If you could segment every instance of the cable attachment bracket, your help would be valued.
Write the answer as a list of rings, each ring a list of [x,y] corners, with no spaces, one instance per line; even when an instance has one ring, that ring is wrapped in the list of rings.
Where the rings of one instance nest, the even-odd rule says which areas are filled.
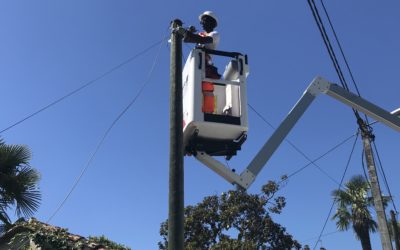
[[[375,135],[373,134],[373,130],[371,126],[367,125],[365,121],[358,115],[358,111],[356,114],[357,118],[357,123],[359,126],[359,128],[363,136],[367,137],[372,141],[376,140],[375,139]]]
[[[171,21],[170,26],[171,32],[179,35],[183,37],[187,31],[186,29],[182,27],[183,23],[180,19],[175,19]]]

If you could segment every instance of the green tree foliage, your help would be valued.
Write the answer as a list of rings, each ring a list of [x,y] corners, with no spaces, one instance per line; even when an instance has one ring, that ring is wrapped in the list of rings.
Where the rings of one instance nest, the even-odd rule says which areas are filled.
[[[12,224],[8,215],[7,211],[11,209],[15,209],[16,214],[19,218],[23,216],[30,217],[38,209],[41,199],[41,194],[38,188],[38,182],[40,178],[39,173],[29,165],[31,154],[29,148],[23,145],[7,145],[0,138],[0,222],[1,220],[0,231],[3,232],[11,227]]]
[[[194,206],[187,206],[185,209],[185,249],[283,249],[300,249],[301,245],[279,224],[275,223],[271,217],[270,213],[280,214],[286,203],[285,198],[281,196],[275,197],[276,192],[279,190],[280,184],[270,181],[263,186],[261,194],[249,194],[242,190],[232,190],[219,196],[216,195],[205,197],[203,201]],[[159,244],[160,249],[168,249],[168,221],[161,223],[160,233],[162,240]]]
[[[36,246],[36,248],[53,250],[54,249],[60,250],[97,249],[128,250],[132,249],[113,241],[104,236],[96,237],[91,236],[87,238],[69,233],[67,229],[54,226],[38,221],[32,217],[29,221],[25,221],[22,219],[16,222],[8,233],[10,233],[14,230],[15,234],[8,236],[6,235],[0,238],[0,249],[3,249],[1,243],[7,242],[7,249],[26,250],[32,249],[32,243]],[[10,240],[4,239],[4,237],[13,237]]]
[[[397,222],[396,225],[393,225],[393,223],[391,219],[388,219],[387,222],[389,234],[392,241],[395,241],[396,239],[394,226],[396,226],[398,232],[400,232],[400,223],[399,221],[395,221]]]
[[[107,237],[103,235],[99,237],[95,236],[89,236],[88,240],[89,242],[93,242],[107,247],[107,249],[118,250],[130,250],[132,249],[126,246],[115,242],[107,238]]]
[[[350,181],[345,184],[345,190],[334,190],[332,194],[335,202],[337,205],[337,209],[332,219],[336,221],[337,228],[343,231],[348,229],[351,224],[357,238],[361,241],[362,249],[367,250],[371,249],[370,237],[369,232],[375,232],[377,228],[377,224],[372,218],[370,211],[370,207],[373,205],[373,201],[368,195],[370,188],[369,184],[362,175],[356,175],[351,178]]]

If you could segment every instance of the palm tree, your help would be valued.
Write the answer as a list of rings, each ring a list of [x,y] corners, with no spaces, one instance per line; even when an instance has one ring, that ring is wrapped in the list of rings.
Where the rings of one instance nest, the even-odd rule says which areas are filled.
[[[337,228],[342,231],[347,230],[351,224],[352,226],[357,238],[361,241],[362,249],[365,250],[371,250],[370,236],[368,232],[375,232],[377,228],[377,224],[372,218],[369,208],[373,205],[372,199],[367,196],[370,189],[369,184],[362,175],[357,175],[352,177],[350,181],[345,184],[345,189],[343,190],[338,189],[333,191],[334,202],[337,204],[337,210],[332,219],[336,219]]]
[[[29,161],[31,158],[31,154],[28,147],[21,145],[7,145],[0,137],[0,223],[0,232],[9,229],[12,224],[10,218],[7,213],[10,209],[14,209],[18,219],[24,216],[29,217],[38,209],[41,199],[41,195],[37,185],[40,178],[39,173],[29,165]]]

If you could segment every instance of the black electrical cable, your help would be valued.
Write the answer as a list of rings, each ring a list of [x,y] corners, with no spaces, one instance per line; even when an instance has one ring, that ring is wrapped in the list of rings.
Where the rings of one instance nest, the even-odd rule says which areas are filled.
[[[324,0],[320,0],[322,6],[325,14],[327,18],[328,22],[333,33],[344,61],[346,65],[348,71],[352,80],[354,86],[359,97],[361,95],[354,77],[351,70],[347,59],[342,48],[341,44],[339,40],[336,32],[334,28],[327,10],[323,1]]]
[[[88,162],[84,166],[80,174],[72,186],[70,190],[63,200],[52,215],[49,218],[46,222],[48,224],[61,209],[64,205],[76,187],[79,183],[84,174],[87,170],[106,138],[112,129],[120,119],[129,109],[136,101],[150,81],[158,59],[162,45],[161,42],[158,52],[152,65],[147,78],[142,85],[138,92],[129,103],[118,115],[112,122],[103,135],[100,140],[95,149],[89,158]],[[161,40],[164,41],[165,39]]]
[[[359,135],[359,133],[357,133],[357,135],[354,141],[349,157],[339,185],[338,188],[340,190],[344,179],[346,174],[355,148]],[[325,221],[321,231],[315,244],[313,249],[315,249],[322,236],[323,233],[329,219],[331,215],[331,213],[336,202],[336,198],[334,198],[327,217]]]
[[[300,168],[288,175],[287,174],[287,179],[288,179],[299,173],[305,169],[309,166],[313,164],[313,162],[316,162],[323,158],[327,155],[332,152],[338,148],[343,145],[355,136],[358,134],[354,134],[347,138],[342,141],[334,146],[323,154],[316,158],[311,162],[307,164]]]
[[[320,0],[322,6],[333,34],[335,38],[337,44],[341,53],[343,59],[345,63],[347,69],[349,73],[351,80],[352,78],[353,86],[354,86],[357,93],[357,95],[361,97],[361,94],[359,90],[353,74],[347,59],[345,55],[339,39],[335,30],[329,14],[328,13],[327,8],[326,8],[324,3],[323,0]],[[365,114],[364,116],[367,124],[369,124],[368,118]]]
[[[323,1],[324,0],[320,0],[322,6],[328,21],[337,43],[346,66],[353,83],[354,86],[359,97],[361,95],[354,77],[350,67],[347,59],[345,55],[342,47],[332,23],[326,7]],[[386,175],[381,162],[378,150],[374,139],[373,143],[380,167],[384,181],[393,205],[393,207],[396,213],[397,213],[397,209],[396,209],[392,194],[391,193],[389,185],[387,181]],[[362,157],[363,170],[366,180],[369,182],[366,174],[364,162],[364,158]],[[368,120],[368,118],[365,114],[365,121],[366,119],[367,128],[368,128],[372,131],[371,125]]]
[[[339,78],[342,87],[348,90],[348,86],[342,72],[336,56],[327,34],[321,18],[315,3],[314,0],[307,0],[307,1],[312,12],[314,18],[319,30],[322,37],[327,50]]]
[[[376,145],[375,140],[372,143],[374,147],[375,152],[377,156],[378,161],[382,174],[386,188],[388,192],[393,205],[394,210],[396,213],[397,214],[398,212],[394,202],[392,194],[387,180],[386,176],[381,159]]]
[[[70,190],[57,208],[45,223],[49,223],[61,209],[64,205],[72,193],[79,183],[84,174],[87,170],[94,158],[97,153],[104,142],[107,136],[115,125],[136,101],[142,93],[144,89],[149,83],[157,62],[162,46],[162,42],[168,38],[164,37],[163,39],[147,48],[146,49],[108,71],[101,76],[98,80],[108,74],[127,63],[133,60],[140,55],[146,52],[155,46],[160,44],[157,54],[148,74],[148,76],[137,93],[129,103],[118,115],[112,122],[103,135],[100,140],[95,149],[90,156],[89,159],[82,169],[80,174],[74,182]],[[29,238],[20,243],[20,245],[16,248],[19,250],[29,241]],[[85,85],[80,88],[75,90],[75,93],[80,90],[85,87]],[[71,92],[69,95],[75,94]],[[91,84],[92,82],[88,82]],[[63,97],[66,98],[67,96]],[[61,101],[61,99],[58,100]]]
[[[335,230],[337,231],[331,231],[333,232],[326,233],[321,236],[321,238],[324,237],[334,234],[341,232],[340,230]],[[313,238],[309,238],[305,240],[301,241],[302,242],[306,242],[319,238],[317,237],[311,237]]]
[[[328,13],[324,4],[322,0],[321,1],[321,3],[324,9],[326,15],[331,26],[331,28],[334,34],[347,67],[353,81],[353,83],[359,96],[360,96],[360,92],[359,91],[353,75],[350,68],[347,60],[344,54],[343,50],[336,33],[334,29]],[[369,124],[368,118],[365,114],[365,122],[362,120],[358,112],[358,111],[353,108],[354,109],[352,109],[357,120],[357,122],[361,131],[361,133],[365,133],[369,135],[369,136],[373,136],[372,133],[372,128]],[[315,9],[315,14],[311,5],[310,0],[308,0],[309,5],[313,12],[313,14],[321,33],[322,33],[321,29],[317,20],[316,15],[318,15],[319,20],[322,26],[323,31],[324,30],[322,21],[319,17],[318,11],[315,5],[315,4],[314,0],[311,1],[313,2]],[[339,78],[344,77],[341,71],[340,67],[336,68],[337,73],[341,72],[341,76],[339,76]],[[366,176],[364,163],[362,160],[364,176],[365,174]],[[347,83],[345,81],[344,84],[345,84],[347,89],[348,89]],[[332,55],[330,52],[330,56],[335,54],[332,50]],[[390,189],[387,183],[387,186],[388,190]],[[327,42],[324,40],[325,44],[326,46]],[[384,172],[383,169],[382,167],[382,172]],[[322,34],[323,38],[324,39],[324,38],[323,34]],[[328,51],[330,50],[327,47]],[[365,179],[368,181],[368,178]],[[315,247],[318,244],[316,243]],[[331,60],[333,60],[332,58],[331,56]],[[394,203],[392,199],[393,205]]]
[[[339,182],[338,182],[332,177],[324,170],[319,166],[310,158],[304,153],[296,146],[290,141],[288,139],[287,141],[289,144],[290,145],[305,158],[313,165],[324,174],[334,182],[337,184],[339,184]]]
[[[274,126],[261,115],[250,103],[248,103],[248,107],[255,112],[255,114],[265,122],[268,126],[274,130],[276,129],[275,126]]]
[[[129,109],[136,101],[138,98],[142,93],[144,89],[150,81],[152,75],[158,59],[161,47],[160,45],[158,53],[152,65],[147,78],[143,84],[142,85],[138,92],[134,97],[129,103],[119,114],[113,121],[103,135],[101,139],[97,145],[95,149],[84,168],[82,169],[81,173],[78,177],[71,189],[63,201],[53,214],[51,215],[47,221],[48,224],[54,216],[55,216],[65,203],[73,191],[76,187],[80,180],[94,158],[94,157],[98,151],[109,133],[115,125],[120,119]],[[164,42],[165,39],[160,40]]]
[[[309,157],[301,150],[289,140],[287,139],[285,139],[285,141],[306,159],[310,162],[306,166],[313,165],[321,172],[334,182],[334,183],[339,184],[339,182],[338,182],[325,171],[319,166],[315,163],[315,160],[313,160]],[[261,115],[251,104],[248,104],[249,108],[254,112],[270,127],[275,130],[276,128]],[[305,168],[304,166],[303,168]]]
[[[1,134],[6,131],[12,128],[33,117],[53,106],[64,100],[69,97],[77,93],[85,88],[102,79],[113,72],[136,59],[164,41],[166,39],[163,39],[151,45],[140,52],[134,55],[115,66],[103,73],[97,77],[87,82],[86,82],[81,86],[68,93],[52,102],[34,112],[18,121],[1,130],[0,133]]]
[[[325,28],[317,7],[314,0],[307,0],[307,1],[312,12],[314,18],[322,37],[329,54],[331,60],[334,66],[336,72],[339,78],[341,84],[343,88],[349,91],[349,88],[338,61],[330,41]],[[360,115],[356,109],[352,108],[354,114],[357,120],[360,119]]]

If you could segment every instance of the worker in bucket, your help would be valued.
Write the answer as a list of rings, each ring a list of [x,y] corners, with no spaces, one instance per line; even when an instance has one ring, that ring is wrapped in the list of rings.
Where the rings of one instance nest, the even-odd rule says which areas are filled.
[[[185,34],[184,38],[184,42],[191,43],[197,43],[197,47],[202,47],[207,49],[216,50],[219,43],[220,37],[218,31],[214,30],[217,26],[218,20],[215,14],[211,11],[206,11],[199,16],[199,20],[204,30],[197,34],[194,33],[195,29],[193,28],[188,30]],[[206,54],[206,77],[217,79],[219,79],[221,76],[218,74],[217,69],[213,64],[210,55]]]

